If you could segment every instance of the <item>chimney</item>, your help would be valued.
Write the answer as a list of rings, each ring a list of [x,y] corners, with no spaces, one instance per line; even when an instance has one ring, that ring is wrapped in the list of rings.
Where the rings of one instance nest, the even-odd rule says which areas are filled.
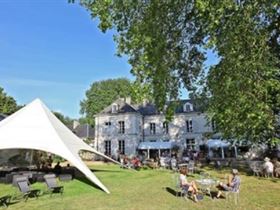
[[[81,124],[76,120],[74,120],[73,123],[73,129],[75,129]]]
[[[149,100],[145,98],[145,100],[144,98],[142,103],[144,107],[145,106],[149,103]]]
[[[131,104],[131,97],[126,97],[125,99],[125,103],[130,104]]]

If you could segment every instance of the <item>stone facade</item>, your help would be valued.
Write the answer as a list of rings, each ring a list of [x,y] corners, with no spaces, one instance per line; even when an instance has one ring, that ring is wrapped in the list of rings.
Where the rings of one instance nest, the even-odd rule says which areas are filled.
[[[166,142],[175,142],[183,149],[199,150],[199,145],[203,143],[204,139],[203,135],[206,133],[212,132],[212,128],[207,124],[206,114],[198,111],[193,106],[190,100],[184,100],[180,101],[180,105],[176,111],[173,119],[171,122],[167,123],[163,114],[159,113],[153,104],[147,103],[143,105],[134,105],[130,103],[130,100],[118,99],[118,100],[98,114],[95,119],[95,137],[94,146],[97,150],[110,156],[117,157],[118,153],[124,153],[127,155],[133,155],[137,154],[137,149],[140,142],[157,142],[161,141]]]

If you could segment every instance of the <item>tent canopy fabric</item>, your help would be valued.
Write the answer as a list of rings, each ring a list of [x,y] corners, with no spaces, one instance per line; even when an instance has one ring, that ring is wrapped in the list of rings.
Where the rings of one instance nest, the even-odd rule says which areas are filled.
[[[221,148],[228,147],[229,147],[230,143],[225,141],[223,141],[219,139],[209,139],[206,144],[208,147],[209,148],[216,148],[223,147]]]
[[[142,150],[153,149],[171,149],[173,145],[173,143],[171,142],[141,142],[138,147],[138,149]]]
[[[35,99],[35,100],[18,111],[0,122],[0,150],[9,149],[30,149],[46,151],[60,156],[67,160],[84,174],[89,180],[106,192],[110,193],[109,191],[83,162],[79,155],[79,151],[82,150],[92,152],[105,158],[113,162],[118,163],[118,162],[108,157],[92,148],[79,138],[59,120],[56,117],[44,104],[40,99]]]

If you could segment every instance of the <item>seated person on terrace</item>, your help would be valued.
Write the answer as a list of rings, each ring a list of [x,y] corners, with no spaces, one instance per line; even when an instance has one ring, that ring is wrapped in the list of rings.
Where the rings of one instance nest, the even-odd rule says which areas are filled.
[[[54,168],[54,170],[53,170],[55,174],[61,174],[62,168],[60,165],[60,161],[59,163],[58,161]]]
[[[132,168],[137,169],[139,169],[141,167],[141,163],[139,159],[137,157],[133,157],[131,161]]]
[[[197,202],[197,193],[198,191],[196,183],[194,181],[188,182],[186,177],[188,173],[188,172],[187,168],[184,167],[180,169],[180,175],[179,180],[180,178],[179,182],[180,180],[180,186],[184,192],[185,191],[186,193],[190,192],[192,193],[194,197],[194,201]]]
[[[277,158],[274,158],[272,161],[272,162],[274,166],[274,172],[275,174],[274,173],[275,177],[280,177],[280,163]]]
[[[131,168],[132,165],[131,164],[129,157],[126,155],[124,155],[123,159],[123,163],[125,167],[130,168]]]
[[[238,175],[238,170],[236,169],[232,169],[232,175],[233,175],[231,178],[230,176],[227,184],[220,182],[218,186],[217,187],[219,190],[217,196],[218,199],[221,195],[222,191],[226,191],[237,192],[239,189],[241,181],[240,177]]]

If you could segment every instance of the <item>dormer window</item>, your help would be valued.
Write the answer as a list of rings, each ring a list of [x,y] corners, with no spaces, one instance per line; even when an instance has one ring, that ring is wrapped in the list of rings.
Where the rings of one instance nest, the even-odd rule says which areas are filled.
[[[183,111],[185,112],[189,112],[193,111],[193,105],[190,103],[186,103],[185,105],[184,103]]]
[[[117,113],[118,109],[118,105],[117,104],[113,104],[112,107],[112,113]]]

